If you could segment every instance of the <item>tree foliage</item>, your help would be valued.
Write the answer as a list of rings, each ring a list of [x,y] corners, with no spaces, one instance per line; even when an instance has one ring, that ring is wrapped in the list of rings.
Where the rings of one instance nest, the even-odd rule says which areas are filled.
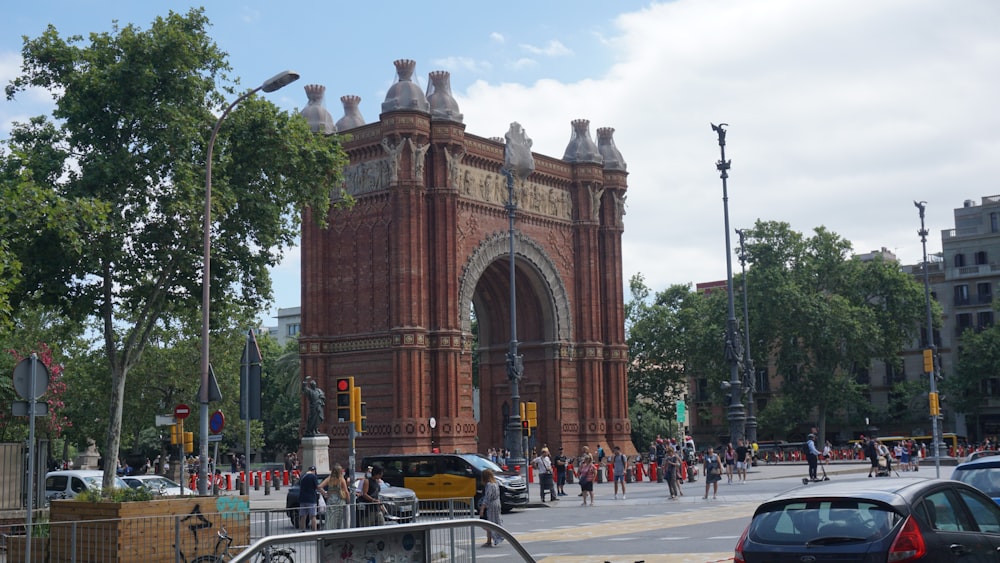
[[[1000,373],[1000,327],[994,325],[982,331],[966,330],[961,336],[961,346],[955,373],[941,381],[940,387],[943,394],[942,403],[957,412],[976,418],[975,429],[980,429],[979,418],[983,409],[984,388],[989,380],[997,378]]]
[[[96,227],[84,229],[85,244],[77,244],[60,232],[39,232],[11,244],[21,263],[16,298],[56,305],[75,318],[97,316],[101,326],[103,353],[109,373],[110,404],[104,454],[105,486],[110,484],[120,445],[127,376],[166,319],[188,317],[200,307],[205,163],[207,144],[217,115],[237,90],[227,83],[228,62],[207,33],[209,22],[201,9],[157,18],[146,31],[131,24],[103,33],[63,38],[52,25],[40,37],[24,39],[22,73],[6,87],[8,99],[29,86],[49,90],[55,99],[54,121],[41,117],[14,128],[6,170],[17,170],[33,184],[68,201],[84,200],[111,210]],[[275,265],[297,233],[302,209],[308,205],[321,222],[329,208],[331,191],[340,185],[345,158],[336,137],[313,136],[303,118],[283,112],[264,100],[250,97],[230,114],[216,142],[213,171],[211,292],[213,330],[220,330],[220,319],[246,317],[272,297],[268,267]]]

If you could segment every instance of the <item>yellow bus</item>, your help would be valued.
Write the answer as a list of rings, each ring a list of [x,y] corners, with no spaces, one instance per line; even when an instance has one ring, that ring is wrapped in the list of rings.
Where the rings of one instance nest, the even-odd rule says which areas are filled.
[[[932,436],[928,435],[922,436],[890,436],[876,437],[877,440],[891,449],[896,445],[903,441],[915,441],[918,445],[923,444],[929,448],[933,441]],[[958,444],[966,442],[966,437],[952,433],[942,433],[941,439],[950,455],[954,455],[958,450]],[[861,440],[850,440],[849,442],[853,447],[857,444],[861,444]]]

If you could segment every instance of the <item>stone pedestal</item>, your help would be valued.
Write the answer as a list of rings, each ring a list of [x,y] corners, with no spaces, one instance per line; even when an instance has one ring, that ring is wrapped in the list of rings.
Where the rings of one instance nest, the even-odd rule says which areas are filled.
[[[317,474],[330,474],[330,468],[329,445],[330,441],[329,436],[323,435],[302,437],[302,453],[301,464],[304,472],[309,466],[317,466]]]
[[[84,452],[78,455],[74,462],[74,468],[83,470],[100,469],[99,463],[100,459],[100,455],[93,440],[88,440],[88,447]]]

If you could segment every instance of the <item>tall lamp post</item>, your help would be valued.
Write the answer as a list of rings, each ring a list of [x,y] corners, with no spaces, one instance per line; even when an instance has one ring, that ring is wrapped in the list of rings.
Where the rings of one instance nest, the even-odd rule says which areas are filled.
[[[757,422],[754,412],[755,407],[753,394],[755,390],[755,370],[750,351],[750,340],[746,267],[745,230],[737,229],[736,232],[740,239],[739,256],[742,274],[743,309],[745,338],[744,347],[743,366],[744,374],[743,381],[744,391],[747,395],[746,419],[745,428],[747,445],[757,442]]]
[[[299,74],[292,71],[286,70],[270,78],[260,85],[242,95],[226,107],[215,124],[208,143],[206,156],[205,203],[203,225],[203,273],[201,352],[201,363],[200,367],[201,383],[199,396],[200,406],[200,428],[198,493],[202,495],[208,494],[209,387],[210,383],[209,368],[210,278],[211,218],[212,156],[216,138],[224,120],[237,105],[259,91],[273,92],[299,79]],[[248,461],[250,452],[246,452]]]
[[[726,251],[727,277],[728,315],[725,338],[725,358],[730,368],[730,380],[722,385],[730,391],[730,403],[728,407],[728,418],[730,433],[730,441],[735,442],[743,437],[744,413],[739,372],[740,354],[739,348],[740,344],[737,334],[737,323],[735,315],[730,228],[728,204],[727,179],[730,162],[725,159],[725,141],[727,124],[721,122],[719,125],[711,124],[712,128],[717,134],[720,148],[721,158],[717,163],[723,188],[724,220]]]
[[[930,296],[929,269],[926,244],[928,231],[925,226],[925,213],[926,201],[914,201],[914,205],[918,208],[921,223],[921,227],[918,233],[920,235],[923,249],[923,266],[925,293],[925,301],[927,330],[927,347],[924,351],[925,357],[925,371],[929,374],[932,433],[932,454],[934,458],[936,473],[936,477],[940,479],[940,469],[939,406],[936,382],[939,367],[936,360],[936,346],[933,333],[932,314]],[[930,362],[926,361],[928,353],[930,357]]]
[[[518,351],[516,311],[515,260],[514,240],[515,236],[515,220],[517,208],[514,191],[514,176],[524,179],[534,171],[534,161],[530,151],[531,143],[520,124],[514,122],[505,136],[504,165],[501,171],[506,178],[509,199],[505,205],[509,221],[509,244],[510,336],[509,349],[506,359],[506,370],[510,385],[511,397],[511,409],[506,434],[506,447],[510,450],[511,454],[508,464],[517,467],[526,467],[525,451],[522,445],[522,430],[520,412],[519,384],[523,375],[523,358]]]

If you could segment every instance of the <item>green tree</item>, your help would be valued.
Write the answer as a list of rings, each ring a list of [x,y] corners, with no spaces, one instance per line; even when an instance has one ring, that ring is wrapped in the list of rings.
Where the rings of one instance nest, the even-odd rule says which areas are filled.
[[[43,167],[47,174],[32,174],[30,181],[67,199],[93,201],[113,209],[97,228],[86,230],[86,245],[75,245],[60,233],[43,232],[12,247],[22,263],[16,296],[58,305],[77,318],[93,315],[99,319],[109,374],[110,403],[104,454],[105,485],[110,485],[120,444],[127,379],[163,318],[188,315],[201,306],[202,215],[207,142],[219,111],[236,92],[232,85],[220,92],[217,82],[227,82],[227,59],[207,34],[208,21],[200,8],[157,18],[146,31],[132,25],[90,35],[88,44],[81,36],[61,37],[52,25],[38,38],[23,40],[22,73],[6,87],[8,100],[29,86],[50,90],[55,100],[54,123],[43,117],[13,129],[10,154],[28,154],[26,163]],[[302,117],[282,112],[266,101],[250,97],[231,113],[216,142],[213,171],[211,296],[216,330],[220,314],[241,318],[232,311],[257,311],[272,296],[268,267],[275,265],[297,233],[302,210],[308,206],[317,222],[326,220],[332,189],[340,184],[345,157],[336,137],[313,136]]]
[[[950,377],[944,378],[939,384],[944,397],[942,402],[956,412],[974,417],[977,438],[981,440],[982,436],[978,434],[981,427],[980,418],[983,408],[982,400],[987,383],[991,379],[995,379],[1000,372],[1000,327],[995,325],[983,331],[965,330],[961,336],[961,345],[955,373]]]
[[[877,257],[866,262],[851,256],[852,248],[848,241],[822,227],[816,228],[810,238],[792,231],[787,223],[759,221],[749,233],[746,249],[751,267],[747,273],[751,295],[751,342],[765,342],[765,350],[754,353],[759,357],[766,355],[774,360],[778,374],[783,380],[780,400],[770,402],[762,415],[762,424],[779,425],[771,430],[787,430],[794,425],[814,418],[822,434],[828,417],[850,411],[863,403],[863,387],[855,381],[858,370],[868,368],[875,358],[900,366],[899,353],[914,336],[923,313],[923,288],[896,264]]]

